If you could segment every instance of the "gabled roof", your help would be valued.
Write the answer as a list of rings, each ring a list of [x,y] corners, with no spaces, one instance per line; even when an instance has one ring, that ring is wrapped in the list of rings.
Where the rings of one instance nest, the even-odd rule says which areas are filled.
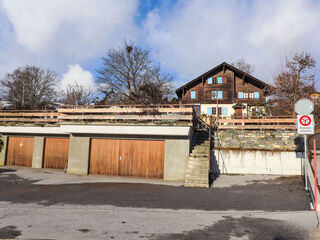
[[[236,76],[252,84],[261,89],[265,89],[269,85],[262,81],[256,78],[249,74],[244,72],[233,66],[225,62],[222,63],[203,74],[182,86],[176,90],[176,94],[179,96],[183,89],[189,87],[187,86],[198,84],[198,82],[201,82],[203,78],[205,79],[225,69],[228,69],[234,72]]]

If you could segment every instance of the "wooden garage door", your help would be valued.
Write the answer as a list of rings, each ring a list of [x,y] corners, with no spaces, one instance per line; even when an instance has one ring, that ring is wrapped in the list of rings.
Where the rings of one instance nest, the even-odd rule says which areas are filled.
[[[95,174],[100,174],[124,176],[144,177],[153,178],[163,178],[164,162],[164,141],[136,140],[122,140],[100,139],[92,139],[91,144],[90,173]]]
[[[32,137],[9,137],[8,142],[6,165],[11,166],[22,166],[31,167],[32,165],[33,150],[34,142],[34,138]]]
[[[46,168],[64,169],[67,161],[68,160],[69,144],[69,138],[46,138],[45,142],[44,161],[43,167]]]

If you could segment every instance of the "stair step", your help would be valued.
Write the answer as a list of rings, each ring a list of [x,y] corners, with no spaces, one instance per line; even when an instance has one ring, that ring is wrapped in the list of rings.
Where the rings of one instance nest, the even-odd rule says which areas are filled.
[[[200,164],[191,164],[187,166],[187,170],[207,170],[209,168],[208,164],[198,165]]]
[[[209,184],[209,181],[208,180],[204,180],[190,179],[186,179],[185,182],[185,184]]]
[[[185,179],[193,179],[206,180],[208,178],[209,174],[208,172],[204,173],[201,173],[203,174],[197,173],[186,173],[185,175]]]
[[[206,146],[198,145],[196,146],[195,146],[193,151],[205,151],[203,152],[208,151],[209,151],[209,146]]]
[[[208,175],[208,171],[209,173],[208,169],[200,170],[191,169],[187,169],[185,172],[186,175],[191,176],[189,175],[196,176]]]
[[[208,188],[209,186],[209,184],[197,183],[186,183],[185,182],[184,187],[193,187]]]
[[[207,157],[208,158],[209,153],[207,152],[199,152],[195,151],[197,152],[192,152],[190,155],[190,157]]]

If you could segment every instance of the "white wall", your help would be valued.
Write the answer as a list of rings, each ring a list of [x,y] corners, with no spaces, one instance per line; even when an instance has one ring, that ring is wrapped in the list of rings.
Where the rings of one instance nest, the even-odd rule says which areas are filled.
[[[218,104],[218,107],[227,107],[228,110],[227,115],[218,115],[222,117],[225,116],[230,116],[234,114],[235,112],[233,108],[231,107],[235,104]],[[201,104],[201,114],[207,114],[207,108],[209,107],[214,108],[212,107],[216,107],[216,104]]]
[[[224,174],[266,174],[289,175],[302,175],[303,171],[303,162],[301,158],[296,156],[296,152],[288,152],[266,151],[259,151],[251,150],[253,151],[229,150],[215,150],[213,154],[213,158],[214,172]]]

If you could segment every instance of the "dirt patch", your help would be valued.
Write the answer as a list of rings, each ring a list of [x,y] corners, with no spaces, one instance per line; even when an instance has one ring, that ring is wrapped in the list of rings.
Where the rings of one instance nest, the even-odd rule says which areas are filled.
[[[17,227],[15,226],[5,226],[7,227],[0,228],[0,238],[3,239],[13,239],[21,235],[21,231],[17,230]]]
[[[247,217],[237,218],[233,218],[228,216],[213,225],[200,230],[189,231],[178,234],[165,234],[156,236],[151,239],[156,240],[186,240],[193,239],[212,240],[231,239],[234,237],[243,239],[256,240],[305,240],[309,239],[309,234],[306,230],[296,226],[291,225],[283,221],[266,219],[262,218],[251,218]]]

